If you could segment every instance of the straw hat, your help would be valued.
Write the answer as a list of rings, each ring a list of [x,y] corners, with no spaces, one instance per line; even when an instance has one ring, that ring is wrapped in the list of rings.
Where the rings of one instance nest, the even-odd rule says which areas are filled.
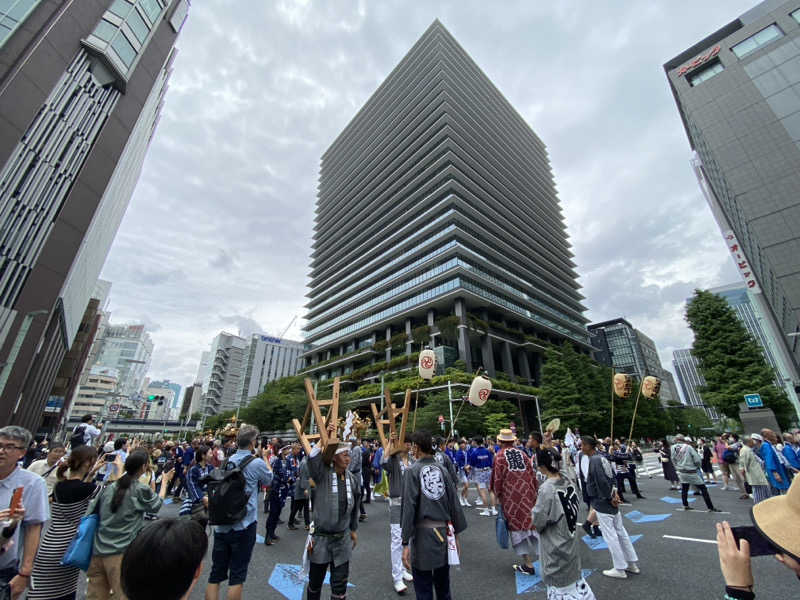
[[[765,537],[782,552],[789,554],[796,558],[800,559],[800,477],[796,477],[786,495],[775,496],[760,502],[751,508],[751,517],[757,529]]]
[[[496,439],[500,442],[513,442],[516,440],[516,436],[514,434],[511,429],[501,429]]]

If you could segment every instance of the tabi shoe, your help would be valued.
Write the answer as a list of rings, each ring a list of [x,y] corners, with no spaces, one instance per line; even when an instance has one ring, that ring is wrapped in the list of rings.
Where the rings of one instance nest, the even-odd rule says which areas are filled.
[[[708,512],[713,513],[718,513],[722,512],[721,509],[715,508],[717,507],[712,507],[712,508],[708,510]]]
[[[635,496],[639,499],[646,499],[646,497],[645,496],[641,494],[638,494]]]
[[[290,530],[297,530],[298,528],[296,525],[292,524],[288,525],[287,524],[287,529]]]
[[[603,537],[601,530],[598,525],[593,525],[592,529],[593,529],[594,532],[596,537]]]
[[[359,516],[359,522],[363,522],[364,521],[367,519],[367,515],[365,514],[363,514]]]
[[[401,579],[402,580],[395,581],[394,584],[394,589],[398,595],[404,595],[408,588],[407,587],[403,580]]]
[[[491,516],[491,514],[489,510],[488,509],[484,509],[479,512],[480,517],[481,516]]]
[[[406,570],[404,568],[403,572],[402,577],[404,581],[413,581],[413,575]]]
[[[639,567],[636,563],[629,563],[625,570],[628,573],[635,574],[639,574],[641,573],[641,569]]]
[[[689,511],[694,510],[694,508],[690,506],[686,505],[688,506],[684,506],[683,509],[685,511]]]
[[[627,575],[625,571],[619,570],[615,568],[602,571],[603,575],[611,578],[626,579]]]
[[[490,512],[492,516],[496,516],[498,515],[498,511],[497,511],[496,507],[492,507],[490,510]]]
[[[535,569],[524,564],[513,564],[513,570],[531,576],[535,575]]]
[[[582,525],[582,526],[584,530],[590,537],[590,538],[594,539],[597,537],[592,528],[591,524],[587,521],[585,521]]]

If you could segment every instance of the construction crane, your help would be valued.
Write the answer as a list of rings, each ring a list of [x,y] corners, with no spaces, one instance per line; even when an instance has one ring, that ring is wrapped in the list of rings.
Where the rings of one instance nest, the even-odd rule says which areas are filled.
[[[295,315],[288,325],[278,337],[278,339],[283,339],[283,338],[294,323],[297,319],[297,315]]]

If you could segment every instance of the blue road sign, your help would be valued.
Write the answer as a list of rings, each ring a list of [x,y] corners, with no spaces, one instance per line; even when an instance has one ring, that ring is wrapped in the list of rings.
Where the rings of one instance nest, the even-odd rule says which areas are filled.
[[[748,394],[744,396],[746,404],[748,408],[759,408],[763,407],[763,402],[759,394]]]

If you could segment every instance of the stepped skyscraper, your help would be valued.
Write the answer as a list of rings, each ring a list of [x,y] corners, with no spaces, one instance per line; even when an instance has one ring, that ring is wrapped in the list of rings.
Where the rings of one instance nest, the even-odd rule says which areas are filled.
[[[569,340],[581,351],[590,352],[579,283],[545,145],[440,22],[435,21],[322,156],[306,320],[305,372],[321,379],[347,374],[365,364],[399,358],[418,350],[423,336],[430,333],[446,364],[460,358],[469,371],[482,364],[492,376],[499,370],[525,381],[537,381],[545,343]]]

